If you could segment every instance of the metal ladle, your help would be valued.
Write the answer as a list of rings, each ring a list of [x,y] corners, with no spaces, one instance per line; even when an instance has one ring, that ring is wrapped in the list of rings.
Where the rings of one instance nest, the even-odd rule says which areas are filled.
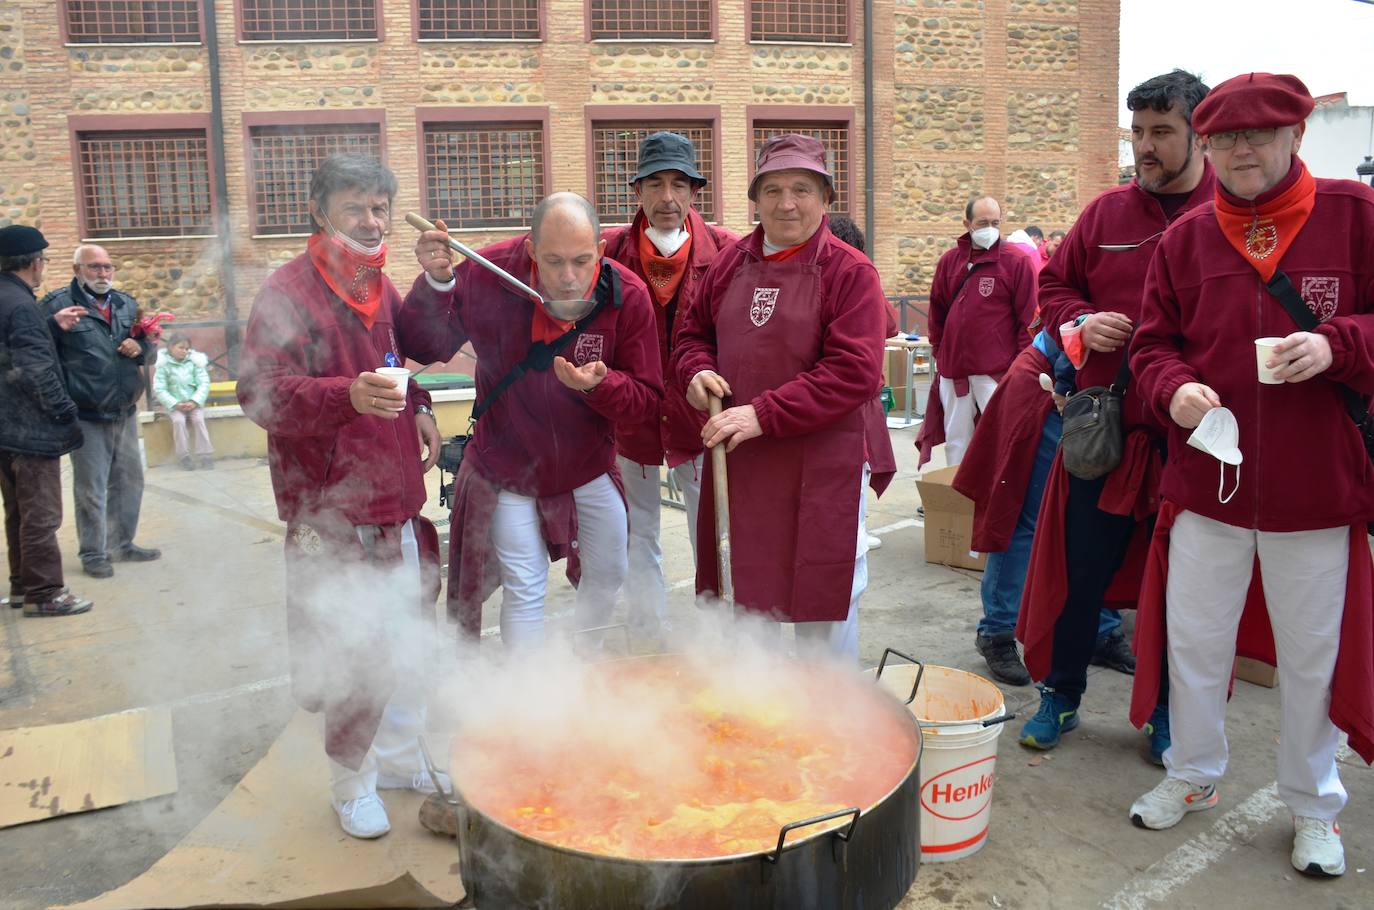
[[[492,272],[512,287],[529,295],[540,302],[547,313],[555,319],[564,322],[574,322],[586,315],[595,307],[595,301],[583,299],[551,300],[467,246],[449,235],[447,239],[451,248]],[[405,221],[422,232],[439,230],[434,224],[415,213],[406,213]]]

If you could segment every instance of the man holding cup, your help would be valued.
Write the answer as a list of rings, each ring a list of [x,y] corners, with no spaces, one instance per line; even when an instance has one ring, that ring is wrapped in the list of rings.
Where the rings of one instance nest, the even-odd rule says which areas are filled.
[[[293,691],[303,708],[324,714],[324,743],[332,775],[332,804],[346,833],[359,838],[378,838],[391,828],[378,788],[433,790],[415,743],[425,728],[426,669],[438,589],[438,540],[434,526],[419,514],[427,494],[423,475],[437,460],[440,439],[428,396],[400,367],[412,345],[395,318],[402,299],[382,271],[397,179],[377,159],[339,153],[326,159],[311,178],[309,209],[316,228],[304,252],[269,275],[254,303],[244,342],[237,396],[246,414],[268,432],[269,462],[279,517],[286,522],[287,626],[291,649]]]
[[[1184,215],[1163,237],[1151,264],[1131,357],[1140,396],[1168,429],[1169,456],[1161,482],[1162,503],[1142,602],[1164,599],[1165,612],[1142,609],[1133,718],[1153,704],[1159,647],[1167,647],[1172,747],[1164,756],[1167,778],[1131,806],[1131,819],[1142,828],[1168,828],[1190,812],[1214,807],[1227,759],[1224,714],[1233,658],[1239,650],[1264,653],[1240,620],[1258,563],[1282,692],[1277,794],[1293,813],[1295,832],[1291,863],[1299,872],[1336,877],[1346,869],[1336,817],[1347,800],[1335,763],[1340,727],[1366,762],[1374,758],[1374,577],[1364,525],[1374,516],[1374,470],[1345,400],[1374,393],[1374,191],[1354,181],[1314,179],[1297,155],[1314,99],[1295,76],[1251,73],[1223,82],[1195,109],[1193,121],[1218,176],[1214,203]],[[1292,284],[1288,306],[1281,302],[1281,274]],[[1312,332],[1301,329],[1289,306],[1307,321],[1318,323]]]

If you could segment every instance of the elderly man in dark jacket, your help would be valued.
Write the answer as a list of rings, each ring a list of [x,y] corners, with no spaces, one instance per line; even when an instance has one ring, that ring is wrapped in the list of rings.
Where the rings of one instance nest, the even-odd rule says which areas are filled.
[[[80,447],[82,439],[75,405],[65,389],[55,347],[36,302],[33,288],[41,282],[48,243],[36,228],[12,224],[0,229],[0,493],[3,497],[9,567],[10,603],[32,616],[55,616],[87,612],[93,604],[72,594],[63,585],[61,555],[55,534],[62,520],[60,456]]]
[[[86,574],[102,579],[113,575],[112,561],[144,562],[160,558],[160,551],[135,545],[143,488],[143,472],[139,450],[136,404],[144,389],[140,368],[153,347],[147,339],[130,337],[138,307],[133,298],[112,288],[114,266],[107,252],[99,246],[84,243],[74,252],[73,279],[69,286],[48,294],[41,303],[51,316],[49,327],[55,339],[69,392],[76,405],[85,444],[72,458],[73,486],[80,557]]]

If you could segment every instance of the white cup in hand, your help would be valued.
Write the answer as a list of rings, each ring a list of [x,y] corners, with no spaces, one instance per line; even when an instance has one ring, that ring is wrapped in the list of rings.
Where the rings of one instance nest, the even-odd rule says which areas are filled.
[[[408,382],[412,371],[403,367],[379,367],[374,372],[393,381],[396,388],[405,396],[408,391]],[[405,409],[405,404],[403,400],[400,407],[393,409],[399,411]]]
[[[1262,384],[1283,384],[1282,380],[1274,378],[1274,370],[1266,368],[1266,362],[1273,358],[1275,346],[1283,341],[1283,337],[1264,337],[1255,340],[1258,380]]]

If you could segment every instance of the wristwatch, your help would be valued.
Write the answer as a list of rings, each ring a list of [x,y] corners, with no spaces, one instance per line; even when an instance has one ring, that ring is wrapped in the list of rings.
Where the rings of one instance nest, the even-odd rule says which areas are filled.
[[[429,406],[424,404],[420,404],[415,407],[414,412],[415,415],[425,414],[432,418],[435,416],[433,409]]]

